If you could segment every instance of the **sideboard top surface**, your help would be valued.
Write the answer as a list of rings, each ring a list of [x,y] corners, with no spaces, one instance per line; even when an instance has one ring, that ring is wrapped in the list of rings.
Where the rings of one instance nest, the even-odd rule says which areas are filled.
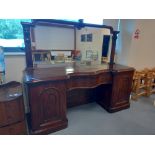
[[[115,64],[111,66],[108,64],[89,65],[83,65],[73,64],[71,65],[67,64],[65,65],[60,65],[51,67],[43,68],[28,68],[24,70],[24,82],[27,83],[34,83],[43,81],[47,81],[64,80],[72,78],[70,77],[81,76],[86,76],[97,75],[101,73],[105,73],[127,71],[131,71],[135,69],[133,68],[117,64]]]

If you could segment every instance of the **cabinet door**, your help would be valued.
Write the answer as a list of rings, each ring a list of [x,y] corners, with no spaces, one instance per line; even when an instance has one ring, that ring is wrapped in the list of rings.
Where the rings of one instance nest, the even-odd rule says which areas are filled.
[[[133,72],[134,71],[129,71],[131,72],[122,72],[114,73],[113,78],[112,96],[111,105],[111,110],[113,111],[117,111],[119,108],[120,110],[128,107],[130,106],[129,100],[131,91],[132,84]]]
[[[19,97],[14,100],[13,100],[6,102],[1,102],[0,105],[0,127],[12,124],[13,123],[14,123],[24,120],[24,110],[23,99],[21,95],[20,97]]]
[[[31,117],[31,121],[32,131],[38,132],[40,132],[35,130],[50,130],[51,128],[51,131],[56,130],[62,125],[62,126],[67,122],[66,115],[66,94],[65,85],[62,83],[58,83],[49,83],[41,84],[37,86],[32,86],[30,89],[30,105]]]

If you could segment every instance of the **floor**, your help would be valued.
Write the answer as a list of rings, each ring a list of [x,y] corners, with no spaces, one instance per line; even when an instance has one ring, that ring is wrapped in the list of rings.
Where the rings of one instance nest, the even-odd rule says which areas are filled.
[[[107,112],[101,107],[97,104],[96,103],[92,103],[69,109],[68,108],[68,113],[67,115],[69,123],[68,124],[68,128],[65,129],[51,134],[54,135],[154,135],[155,133],[155,107],[154,103],[155,99],[155,95],[152,95],[152,96],[148,98],[144,97],[140,98],[137,102],[133,101],[131,101],[131,106],[129,109],[123,110],[122,111],[111,114]]]

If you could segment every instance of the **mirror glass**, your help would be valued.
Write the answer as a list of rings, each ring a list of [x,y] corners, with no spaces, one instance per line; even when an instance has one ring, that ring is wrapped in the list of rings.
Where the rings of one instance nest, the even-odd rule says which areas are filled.
[[[111,50],[111,39],[110,30],[103,28],[99,28],[85,27],[79,30],[77,28],[76,33],[76,50],[80,51],[82,56],[81,55],[81,60],[94,60],[100,62],[101,62],[102,58],[102,56],[104,56],[107,63],[109,60],[109,58]],[[109,39],[106,39],[107,38]]]
[[[31,34],[32,56],[34,65],[37,64],[55,64],[75,61],[82,62],[80,63],[88,62],[88,64],[92,62],[99,63],[103,62],[107,63],[110,61],[111,45],[112,41],[111,37],[110,30],[105,28],[87,27],[84,27],[80,29],[75,28],[71,26],[56,26],[50,25],[52,26],[42,25],[37,25],[32,29]]]

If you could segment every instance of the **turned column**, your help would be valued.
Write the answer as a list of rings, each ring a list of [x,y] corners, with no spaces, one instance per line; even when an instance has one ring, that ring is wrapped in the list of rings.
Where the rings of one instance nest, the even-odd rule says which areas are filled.
[[[114,63],[115,51],[117,38],[119,31],[113,31],[112,36],[112,45],[111,52],[110,61],[110,65],[113,65]]]
[[[33,25],[30,24],[22,23],[23,29],[24,39],[25,47],[26,61],[26,66],[29,67],[33,67],[32,55],[31,42],[31,26]]]

